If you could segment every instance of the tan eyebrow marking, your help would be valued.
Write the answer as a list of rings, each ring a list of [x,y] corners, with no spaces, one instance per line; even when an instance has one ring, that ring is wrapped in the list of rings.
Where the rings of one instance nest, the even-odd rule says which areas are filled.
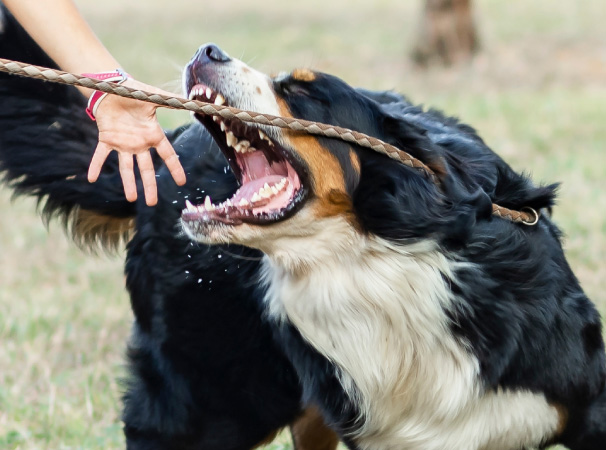
[[[314,81],[316,78],[316,74],[312,71],[308,69],[299,68],[294,70],[293,69],[292,75],[293,79],[300,81],[309,82]]]

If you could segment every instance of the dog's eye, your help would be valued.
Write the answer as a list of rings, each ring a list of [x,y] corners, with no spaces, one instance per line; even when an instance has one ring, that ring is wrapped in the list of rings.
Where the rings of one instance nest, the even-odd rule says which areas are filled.
[[[292,96],[296,95],[309,96],[309,91],[299,84],[295,83],[282,82],[278,84],[278,89],[283,95]]]

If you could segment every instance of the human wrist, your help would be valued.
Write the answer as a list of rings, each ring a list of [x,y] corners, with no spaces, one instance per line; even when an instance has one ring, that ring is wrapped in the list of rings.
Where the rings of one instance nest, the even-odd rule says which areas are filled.
[[[120,68],[113,71],[94,73],[83,73],[82,76],[102,81],[107,81],[121,84],[127,81],[130,77],[127,73]],[[108,93],[95,90],[90,95],[86,111],[87,114],[91,120],[95,121],[98,107],[108,94]]]

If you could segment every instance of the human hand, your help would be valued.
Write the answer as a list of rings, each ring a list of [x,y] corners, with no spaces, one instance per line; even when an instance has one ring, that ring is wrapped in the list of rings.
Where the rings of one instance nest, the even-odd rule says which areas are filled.
[[[110,94],[104,98],[98,106],[96,113],[96,119],[99,131],[99,141],[89,167],[88,179],[91,183],[97,180],[103,164],[112,150],[118,151],[120,173],[124,188],[125,196],[128,201],[135,201],[137,197],[133,157],[136,157],[144,189],[144,194],[147,205],[154,206],[157,202],[157,188],[153,163],[149,148],[154,147],[165,162],[177,185],[183,185],[186,180],[185,173],[176,153],[159,124],[156,117],[156,105],[136,100],[125,98]],[[174,95],[168,92],[163,91],[132,79],[128,79],[122,84],[128,87],[166,95]]]

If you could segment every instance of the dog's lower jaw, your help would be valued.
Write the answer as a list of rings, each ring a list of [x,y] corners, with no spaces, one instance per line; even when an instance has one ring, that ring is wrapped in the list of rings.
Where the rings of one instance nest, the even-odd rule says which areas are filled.
[[[231,241],[230,237],[231,235],[231,226],[213,223],[214,224],[197,224],[197,226],[193,227],[181,219],[180,226],[183,234],[191,240],[205,244],[213,245],[218,244],[229,244]]]
[[[245,223],[231,225],[214,222],[198,222],[190,224],[181,219],[181,226],[184,235],[195,241],[207,244],[237,244],[261,250],[277,265],[292,273],[306,273],[316,267],[324,268],[328,264],[341,264],[340,258],[357,257],[356,250],[365,247],[361,242],[365,239],[344,216],[317,217],[314,202],[310,201],[308,205],[288,219],[269,224],[260,225]]]

